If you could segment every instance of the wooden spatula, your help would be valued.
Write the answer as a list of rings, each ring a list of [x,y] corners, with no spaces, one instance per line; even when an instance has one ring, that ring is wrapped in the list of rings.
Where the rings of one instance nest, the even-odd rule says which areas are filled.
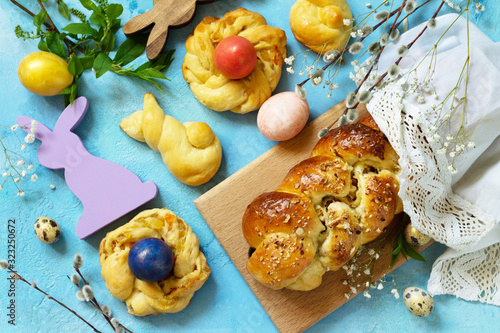
[[[146,49],[147,57],[151,60],[156,58],[163,50],[167,39],[169,27],[176,27],[188,23],[193,16],[197,2],[208,2],[214,0],[153,0],[153,9],[137,16],[128,21],[123,28],[123,32],[127,35],[132,35],[141,33],[152,27],[147,43]]]

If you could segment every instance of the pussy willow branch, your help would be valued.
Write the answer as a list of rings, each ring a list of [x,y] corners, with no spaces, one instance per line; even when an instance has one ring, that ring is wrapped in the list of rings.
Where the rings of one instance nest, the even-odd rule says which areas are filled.
[[[94,298],[89,302],[99,311],[100,311],[105,318],[113,329],[114,330],[115,328],[110,319],[108,315],[105,314],[94,295]],[[84,277],[79,268],[74,267],[75,271],[78,273],[82,280],[82,281],[85,285],[89,285],[89,284]],[[132,331],[128,329],[120,323],[120,326],[127,331],[131,333],[133,333]],[[81,289],[78,285],[77,287],[81,290]]]
[[[422,35],[426,31],[428,26],[426,24],[421,32],[417,35],[413,41],[406,45],[409,50],[414,44]],[[374,61],[369,70],[355,91],[357,93],[370,74],[374,66],[377,61]],[[384,72],[378,81],[369,88],[368,91],[373,91],[377,85],[381,83],[384,78],[388,75],[388,71]],[[349,108],[346,108],[340,117],[333,123],[328,126],[326,130],[330,130],[337,121],[344,115],[348,112]],[[432,17],[435,19],[445,3],[443,0]],[[379,51],[376,59],[378,60],[385,46]],[[395,64],[398,65],[404,57],[401,57],[396,60]],[[396,19],[393,24],[393,27],[397,27],[400,23],[396,24]],[[360,104],[358,102],[351,108],[355,108]],[[420,7],[426,3],[419,6]]]
[[[12,273],[16,274],[16,275],[19,279],[20,280],[26,283],[38,291],[42,293],[48,297],[50,299],[54,301],[72,313],[85,323],[95,331],[93,332],[102,333],[101,331],[100,331],[83,318],[76,312],[67,306],[63,303],[51,296],[37,286],[29,282],[15,271],[9,267],[6,269]]]

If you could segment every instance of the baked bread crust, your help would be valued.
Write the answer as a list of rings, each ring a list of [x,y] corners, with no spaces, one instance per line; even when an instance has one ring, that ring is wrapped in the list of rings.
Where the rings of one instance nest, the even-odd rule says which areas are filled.
[[[361,244],[372,241],[385,231],[395,214],[402,211],[401,202],[397,195],[399,188],[399,176],[398,156],[370,116],[359,123],[338,127],[319,140],[312,152],[311,157],[299,163],[292,168],[276,191],[260,195],[249,204],[243,217],[242,226],[244,236],[251,247],[256,249],[247,262],[247,270],[261,283],[273,289],[311,290],[319,286],[326,271],[339,269],[354,256]]]
[[[183,310],[190,302],[195,292],[200,289],[209,276],[211,271],[207,264],[205,256],[199,249],[199,240],[190,227],[182,220],[167,208],[146,210],[140,213],[129,222],[113,231],[108,233],[100,243],[99,256],[101,267],[101,274],[111,295],[126,303],[129,313],[136,316],[156,315],[162,313],[174,313]],[[131,246],[142,238],[154,237],[163,240],[172,250],[174,257],[174,266],[171,274],[161,281],[155,282],[147,282],[137,279],[130,270],[128,264],[128,256]]]
[[[292,32],[297,40],[315,52],[322,55],[331,49],[340,51],[345,48],[349,40],[349,34],[352,28],[352,14],[349,6],[346,0],[298,0],[292,7],[290,11],[290,25]],[[351,20],[348,25],[344,25],[344,20]]]
[[[264,17],[256,12],[249,11],[243,8],[239,8],[225,14],[222,18],[212,17],[206,17],[194,30],[185,42],[186,52],[182,67],[183,77],[190,87],[194,95],[202,104],[215,111],[230,111],[242,114],[258,110],[265,100],[269,98],[279,82],[281,71],[286,53],[286,33],[280,29],[268,25]],[[233,80],[222,75],[215,67],[214,54],[215,47],[223,39],[235,35],[245,37],[254,45],[257,55],[257,62],[253,71],[245,78]]]

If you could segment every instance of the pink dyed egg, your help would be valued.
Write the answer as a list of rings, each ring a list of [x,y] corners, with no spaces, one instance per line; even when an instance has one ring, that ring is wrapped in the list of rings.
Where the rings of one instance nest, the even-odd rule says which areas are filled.
[[[282,92],[271,97],[262,104],[257,117],[257,124],[260,131],[266,138],[275,141],[283,141],[288,140],[294,137],[303,129],[307,122],[309,115],[309,106],[306,100],[302,100],[293,92]]]

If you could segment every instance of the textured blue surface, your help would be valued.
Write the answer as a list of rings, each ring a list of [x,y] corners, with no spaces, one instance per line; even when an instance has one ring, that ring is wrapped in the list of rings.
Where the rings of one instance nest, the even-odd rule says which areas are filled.
[[[100,314],[87,304],[77,301],[75,290],[65,275],[72,274],[72,260],[75,253],[83,254],[85,262],[82,271],[92,286],[101,304],[108,304],[119,319],[134,332],[276,332],[275,327],[194,206],[193,200],[262,154],[275,144],[261,136],[256,125],[256,113],[241,115],[210,111],[197,102],[182,77],[181,65],[185,52],[184,41],[198,22],[205,16],[222,16],[225,12],[241,6],[262,13],[270,24],[286,30],[289,54],[303,51],[304,47],[295,41],[288,25],[288,12],[294,0],[222,0],[198,6],[193,22],[182,28],[171,30],[167,47],[177,49],[174,62],[166,74],[172,81],[165,84],[165,95],[142,82],[108,73],[97,80],[90,71],[81,78],[81,93],[90,99],[90,111],[76,132],[91,153],[129,168],[142,179],[157,182],[160,196],[144,208],[167,207],[185,219],[199,236],[202,247],[213,273],[202,289],[196,293],[190,305],[180,313],[141,318],[128,315],[124,304],[110,296],[101,278],[98,257],[99,242],[107,232],[125,223],[133,214],[121,219],[84,241],[78,240],[74,231],[76,222],[82,213],[82,205],[65,184],[62,172],[55,172],[36,165],[38,142],[28,147],[22,154],[35,165],[39,179],[35,184],[27,180],[23,186],[27,193],[25,197],[17,197],[13,183],[7,184],[0,194],[0,258],[7,258],[7,219],[16,218],[16,268],[29,281],[35,280],[40,287],[72,308],[104,332],[109,332],[110,328]],[[390,332],[394,331],[499,332],[498,320],[499,308],[489,305],[465,301],[449,296],[435,296],[435,310],[428,318],[413,317],[404,306],[402,299],[396,300],[390,292],[393,286],[389,278],[383,290],[371,290],[372,298],[356,297],[311,328],[309,332]],[[224,154],[221,168],[212,181],[200,187],[189,187],[177,181],[167,172],[159,154],[126,136],[118,126],[119,120],[142,107],[142,96],[147,92],[154,92],[165,112],[182,121],[203,121],[208,123],[220,138]],[[17,80],[17,65],[26,54],[36,51],[36,42],[16,40],[13,31],[16,24],[31,30],[31,19],[8,1],[2,0],[0,4],[0,124],[13,125],[18,114],[28,115],[52,127],[64,107],[62,97],[45,98],[28,93]],[[20,281],[15,287],[16,327],[9,325],[6,308],[9,303],[7,274],[0,271],[0,332],[92,332],[89,328],[69,312]],[[443,245],[435,244],[423,252],[429,263],[410,261],[394,272],[394,279],[400,294],[408,286],[426,287],[432,263],[445,249]],[[352,66],[345,65],[339,76],[339,90],[328,100],[323,89],[307,90],[312,120],[343,99],[355,86],[347,77]],[[37,239],[33,230],[34,221],[40,216],[50,216],[62,226],[62,237],[55,245],[45,245]],[[485,0],[486,12],[471,17],[494,40],[499,41],[500,24],[498,19],[500,8],[499,0]],[[152,0],[118,0],[124,4],[123,22],[151,7]],[[276,91],[291,90],[301,77],[284,73]],[[434,0],[427,9],[415,15],[410,22],[410,27],[420,23],[440,2]],[[350,0],[354,15],[366,12],[365,1]],[[2,139],[12,146],[16,145],[15,137],[0,128]],[[35,1],[21,1],[34,11],[38,11]],[[53,13],[55,0],[45,3]],[[63,18],[55,22],[60,26],[66,25]],[[51,183],[57,187],[53,192],[48,188]],[[67,0],[70,5],[76,4],[77,0]],[[119,42],[125,38],[120,31]]]

